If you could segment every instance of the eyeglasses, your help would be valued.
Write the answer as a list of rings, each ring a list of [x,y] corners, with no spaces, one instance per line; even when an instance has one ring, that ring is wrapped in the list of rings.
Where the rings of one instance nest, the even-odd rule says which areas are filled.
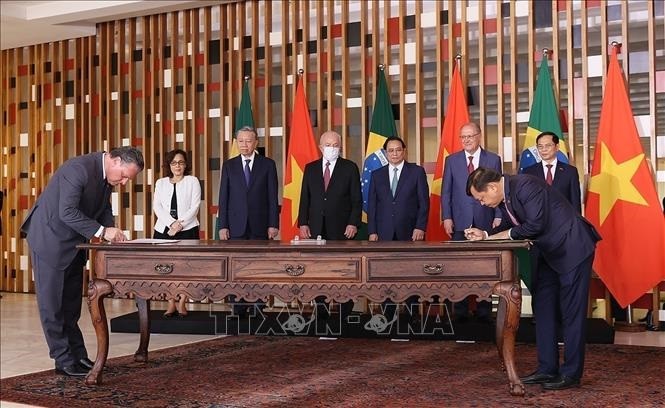
[[[538,144],[537,147],[538,150],[544,150],[552,148],[552,147],[556,145],[553,143],[550,143],[546,144]]]
[[[460,139],[465,140],[473,139],[481,133],[478,133],[480,132],[469,135],[460,135]]]
[[[391,148],[386,150],[389,154],[395,153],[399,153],[403,152],[404,149],[402,148]]]
[[[187,163],[184,161],[173,161],[169,163],[171,164],[169,165],[174,166],[183,166]]]

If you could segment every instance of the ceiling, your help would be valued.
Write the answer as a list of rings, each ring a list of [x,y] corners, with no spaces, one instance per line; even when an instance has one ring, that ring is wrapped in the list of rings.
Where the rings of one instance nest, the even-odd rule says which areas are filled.
[[[96,23],[146,15],[230,2],[229,0],[206,1],[174,0],[163,1],[155,0],[146,1],[142,0],[120,1],[107,0],[101,1],[11,1],[3,0],[0,4],[0,45],[2,50],[13,48],[93,35],[96,33]]]

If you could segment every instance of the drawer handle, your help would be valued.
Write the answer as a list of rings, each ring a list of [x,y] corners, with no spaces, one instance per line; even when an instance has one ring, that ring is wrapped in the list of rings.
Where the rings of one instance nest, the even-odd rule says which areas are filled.
[[[173,272],[173,268],[174,264],[156,264],[154,268],[155,271],[159,274],[165,275]]]
[[[299,276],[305,273],[305,268],[303,265],[299,264],[295,266],[291,265],[292,264],[287,264],[285,267],[285,271],[288,275],[293,276]]]
[[[443,271],[443,265],[441,264],[432,265],[428,264],[424,264],[423,267],[423,271],[425,274],[432,275],[438,275],[442,273]]]

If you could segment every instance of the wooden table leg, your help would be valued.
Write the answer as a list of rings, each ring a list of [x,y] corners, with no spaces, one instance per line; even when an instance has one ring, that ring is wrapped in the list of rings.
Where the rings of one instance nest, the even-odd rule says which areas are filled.
[[[86,377],[85,382],[88,385],[99,385],[102,381],[102,371],[108,356],[109,340],[109,334],[107,320],[103,302],[104,298],[113,292],[113,287],[109,281],[101,279],[93,279],[88,286],[88,296],[87,301],[93,325],[95,329],[97,340],[97,353],[94,366]]]
[[[138,297],[137,296],[136,301],[138,308],[139,319],[140,339],[139,347],[138,348],[134,355],[134,360],[137,362],[148,362],[148,348],[150,337],[150,300]]]
[[[498,282],[494,288],[493,293],[500,296],[499,308],[497,319],[497,346],[510,382],[510,394],[516,396],[525,396],[525,387],[520,380],[516,370],[514,348],[515,350],[515,340],[519,322],[521,307],[521,288],[518,284],[511,282]]]

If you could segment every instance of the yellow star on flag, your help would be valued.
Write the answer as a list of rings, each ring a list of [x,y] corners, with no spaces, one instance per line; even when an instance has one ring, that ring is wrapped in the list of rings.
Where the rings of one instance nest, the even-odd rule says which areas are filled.
[[[589,187],[589,191],[599,194],[599,199],[600,223],[602,225],[614,206],[617,200],[621,200],[641,205],[648,206],[647,202],[640,192],[631,181],[644,157],[643,152],[632,158],[621,163],[617,163],[605,143],[601,142],[601,168],[599,173],[591,178]]]
[[[291,222],[295,222],[298,218],[299,204],[302,186],[303,172],[302,170],[293,156],[291,156],[291,182],[284,186],[284,190],[283,197],[291,200]]]

